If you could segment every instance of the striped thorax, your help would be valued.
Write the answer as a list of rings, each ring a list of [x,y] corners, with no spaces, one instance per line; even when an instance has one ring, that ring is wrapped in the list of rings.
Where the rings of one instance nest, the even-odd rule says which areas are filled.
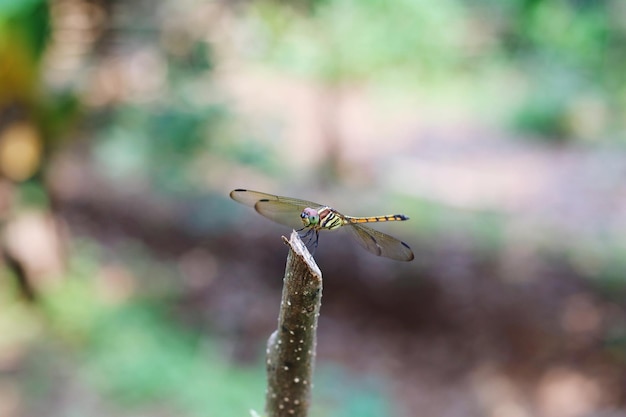
[[[302,211],[301,216],[302,221],[305,227],[312,228],[316,230],[326,229],[331,230],[335,229],[345,224],[345,218],[332,208],[326,206],[318,209],[306,208]]]

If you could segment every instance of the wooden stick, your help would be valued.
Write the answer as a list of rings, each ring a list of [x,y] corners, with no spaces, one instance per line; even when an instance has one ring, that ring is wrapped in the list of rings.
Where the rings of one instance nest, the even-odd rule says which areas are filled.
[[[268,386],[266,396],[266,412],[268,417],[307,417],[310,404],[313,371],[315,357],[317,324],[321,302],[322,288],[322,273],[295,230],[289,240],[282,238],[290,247],[287,261],[277,330],[273,332],[268,340],[267,353],[267,366]]]

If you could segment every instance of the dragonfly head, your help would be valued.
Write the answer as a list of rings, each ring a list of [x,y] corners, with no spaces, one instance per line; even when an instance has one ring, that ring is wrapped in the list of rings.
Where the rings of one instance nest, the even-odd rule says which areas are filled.
[[[310,208],[306,208],[302,211],[301,216],[301,218],[303,223],[305,227],[314,226],[318,224],[319,224],[319,214],[317,210]]]

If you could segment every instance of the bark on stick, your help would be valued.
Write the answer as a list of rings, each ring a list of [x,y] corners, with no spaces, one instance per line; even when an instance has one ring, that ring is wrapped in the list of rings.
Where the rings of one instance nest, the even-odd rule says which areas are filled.
[[[307,417],[310,403],[316,344],[316,333],[322,293],[322,278],[320,270],[297,233],[293,231],[289,240],[283,238],[290,248],[287,261],[277,330],[273,332],[268,341],[267,354],[267,364],[268,386],[266,397],[266,410],[268,417]]]

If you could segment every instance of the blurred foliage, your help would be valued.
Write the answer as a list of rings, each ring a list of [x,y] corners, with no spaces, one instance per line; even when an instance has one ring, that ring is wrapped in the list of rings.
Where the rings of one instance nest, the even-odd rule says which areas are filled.
[[[30,122],[38,108],[36,102],[39,92],[39,82],[40,60],[44,52],[50,30],[48,4],[42,0],[32,0],[28,1],[6,1],[0,3],[0,174],[16,181],[22,181],[32,176],[39,167],[42,150],[42,140],[39,129]]]
[[[67,129],[79,109],[79,103],[74,93],[70,91],[44,90],[41,79],[42,61],[51,36],[51,17],[49,3],[45,0],[5,0],[0,3],[0,172],[14,181],[23,181],[33,176],[47,161],[47,156],[61,136]]]
[[[200,31],[182,25],[177,15],[170,20],[162,20],[150,14],[150,19],[143,19],[143,30],[136,30],[133,23],[154,7],[149,3],[136,2],[128,5],[123,15],[112,17],[125,41],[133,44],[133,49],[117,51],[125,57],[118,69],[110,69],[111,77],[131,77],[128,88],[115,93],[118,97],[92,109],[88,122],[95,137],[94,153],[104,172],[116,179],[125,178],[149,184],[157,191],[170,194],[193,193],[205,189],[207,174],[223,168],[227,161],[247,163],[252,159],[259,168],[274,172],[279,166],[271,151],[255,141],[255,134],[233,112],[226,97],[222,96],[213,79],[216,58],[212,43]],[[152,66],[151,81],[141,86],[145,64]],[[142,70],[135,83],[135,64]]]
[[[530,137],[554,141],[612,138],[619,139],[626,124],[621,116],[626,110],[623,91],[626,29],[620,22],[626,14],[618,1],[544,1],[540,0],[480,1],[447,0],[433,4],[424,0],[403,0],[391,3],[378,0],[324,0],[289,2],[274,0],[257,0],[238,5],[232,31],[240,37],[228,53],[315,79],[327,85],[362,83],[393,86],[402,90],[437,88],[465,80],[473,96],[487,101],[493,113],[504,107],[514,109],[508,116],[511,126]],[[268,174],[284,174],[270,143],[256,139],[261,135],[276,136],[281,132],[261,132],[237,118],[211,82],[218,58],[215,45],[194,28],[185,28],[173,14],[171,21],[163,21],[158,15],[143,19],[141,31],[131,24],[147,11],[145,2],[127,3],[125,15],[113,23],[135,50],[146,50],[155,56],[152,74],[164,74],[157,98],[125,100],[113,107],[96,108],[92,118],[98,143],[96,151],[106,171],[120,177],[140,178],[163,190],[193,189],[203,177],[199,165],[211,169],[212,162],[202,158],[209,153],[223,160],[253,165]],[[484,98],[485,89],[495,96]]]
[[[223,109],[218,106],[210,106],[200,109],[181,103],[169,103],[164,105],[146,106],[121,106],[114,109],[109,116],[110,123],[103,125],[99,134],[100,138],[95,150],[99,159],[114,178],[132,177],[146,181],[161,191],[180,192],[190,187],[196,181],[189,177],[188,167],[195,157],[206,154],[211,148],[211,142],[207,135],[216,130],[216,126],[224,116]]]
[[[38,131],[32,124],[23,122],[16,122],[5,128],[0,134],[0,170],[3,175],[15,181],[24,181],[32,176],[40,166],[42,155],[42,145]]]
[[[623,138],[621,131],[626,127],[621,116],[626,110],[624,98],[626,50],[626,9],[619,0],[583,1],[512,0],[504,2],[489,0],[474,1],[448,0],[436,3],[418,0],[406,0],[390,3],[378,0],[332,0],[320,2],[309,2],[308,12],[304,13],[279,1],[254,1],[251,16],[257,28],[250,37],[256,47],[247,50],[256,58],[329,82],[354,82],[359,80],[392,82],[404,89],[409,85],[423,86],[466,78],[475,85],[476,94],[495,78],[513,78],[516,84],[524,85],[524,92],[519,100],[517,114],[512,116],[512,125],[521,131],[536,134],[549,140],[580,139]],[[590,96],[598,98],[593,115],[580,103]],[[585,123],[590,116],[606,119],[606,125],[597,126],[593,122]]]
[[[347,375],[339,364],[335,367],[321,365],[316,371],[316,384],[313,397],[312,415],[322,417],[375,417],[396,415],[390,402],[384,395],[385,390],[380,380],[365,376],[359,379],[355,379]]]
[[[331,82],[341,82],[386,77],[401,77],[402,81],[418,80],[425,76],[442,76],[461,61],[463,56],[455,46],[461,43],[463,11],[457,1],[449,0],[439,2],[435,8],[430,2],[418,0],[403,0],[392,3],[376,0],[357,1],[349,0],[319,2],[312,14],[302,15],[288,7],[275,7],[276,3],[264,1],[255,2],[251,12],[260,26],[254,37],[257,47],[249,52],[261,58],[301,73],[318,77]],[[441,25],[445,21],[446,29],[441,31]]]
[[[601,109],[602,113],[623,112],[625,103],[620,97],[624,91],[624,47],[626,40],[626,27],[622,24],[626,11],[617,1],[520,1],[510,14],[509,25],[503,33],[504,47],[513,63],[518,64],[532,86],[514,125],[524,130],[542,134],[549,138],[561,139],[566,137],[594,139],[587,134],[611,134],[616,132],[588,132],[579,128],[571,119],[586,117],[577,112],[577,105],[589,95],[601,97]],[[610,117],[609,114],[599,114],[598,117]]]
[[[8,101],[18,98],[25,98],[34,93],[35,86],[39,84],[38,73],[38,65],[45,49],[50,32],[50,20],[48,4],[46,0],[6,0],[0,3],[0,86],[0,106],[6,105]]]

